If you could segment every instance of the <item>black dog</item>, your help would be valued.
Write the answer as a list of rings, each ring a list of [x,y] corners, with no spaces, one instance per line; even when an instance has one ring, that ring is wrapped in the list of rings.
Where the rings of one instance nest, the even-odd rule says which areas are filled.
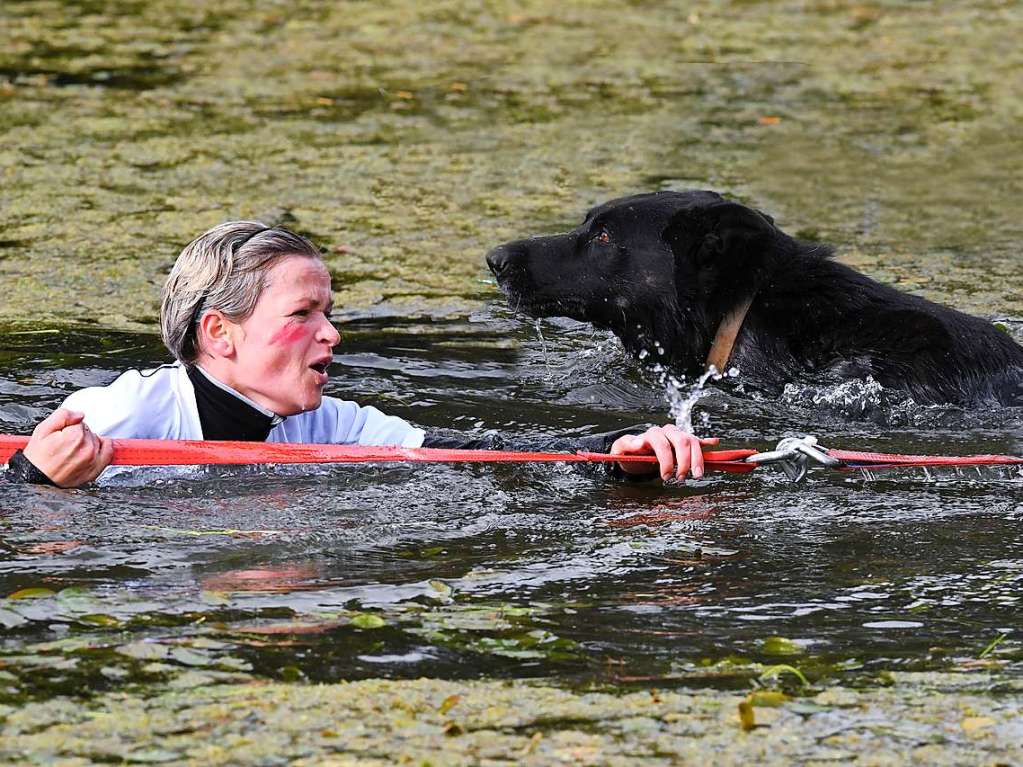
[[[566,234],[530,238],[501,245],[487,255],[487,261],[512,306],[534,317],[563,316],[588,322],[616,333],[629,352],[658,362],[686,375],[700,374],[707,365],[738,367],[746,381],[773,389],[793,380],[829,380],[872,377],[884,386],[905,390],[919,403],[977,404],[984,401],[1023,405],[1023,349],[992,324],[883,285],[831,259],[831,248],[797,241],[779,230],[769,216],[708,191],[647,193],[614,200],[591,210],[580,227]]]

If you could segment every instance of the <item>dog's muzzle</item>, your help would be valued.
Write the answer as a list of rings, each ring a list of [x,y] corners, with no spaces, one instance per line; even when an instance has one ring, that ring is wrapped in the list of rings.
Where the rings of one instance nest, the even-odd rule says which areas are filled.
[[[486,259],[488,266],[500,283],[504,280],[508,278],[518,264],[519,260],[518,254],[511,248],[505,245],[494,248],[486,255]]]

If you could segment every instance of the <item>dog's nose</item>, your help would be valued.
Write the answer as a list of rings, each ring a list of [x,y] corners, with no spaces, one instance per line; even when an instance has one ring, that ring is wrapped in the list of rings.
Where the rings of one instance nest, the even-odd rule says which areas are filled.
[[[506,246],[502,245],[495,248],[486,255],[486,260],[488,265],[495,277],[500,278],[509,270],[513,260],[513,252]]]

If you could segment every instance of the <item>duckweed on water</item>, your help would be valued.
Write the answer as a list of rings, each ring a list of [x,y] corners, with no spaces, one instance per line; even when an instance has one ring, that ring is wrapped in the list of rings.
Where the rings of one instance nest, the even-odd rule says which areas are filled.
[[[201,230],[228,217],[258,217],[306,232],[326,249],[342,307],[351,312],[449,312],[475,306],[481,298],[481,255],[506,238],[566,225],[597,200],[658,186],[711,186],[766,208],[792,232],[835,242],[847,260],[883,279],[978,312],[1023,313],[1013,281],[1023,218],[1020,93],[1019,5],[994,1],[945,3],[939,15],[919,4],[892,1],[861,4],[727,3],[695,9],[675,4],[549,3],[326,3],[310,0],[257,10],[233,0],[205,8],[175,0],[104,7],[29,0],[0,8],[6,43],[0,54],[0,320],[97,321],[106,327],[153,327],[159,286],[180,246]]]
[[[269,758],[296,764],[474,764],[567,762],[592,764],[757,763],[765,759],[782,763],[850,759],[867,749],[884,763],[960,764],[1016,761],[1023,758],[1019,696],[992,693],[986,675],[896,674],[892,687],[860,691],[829,689],[799,700],[775,694],[686,693],[663,689],[624,694],[574,693],[537,683],[415,681],[399,683],[378,680],[326,686],[288,685],[228,685],[171,690],[146,698],[105,695],[84,706],[61,698],[6,711],[0,755],[13,760],[61,760],[66,764],[113,761],[218,764],[265,764]]]

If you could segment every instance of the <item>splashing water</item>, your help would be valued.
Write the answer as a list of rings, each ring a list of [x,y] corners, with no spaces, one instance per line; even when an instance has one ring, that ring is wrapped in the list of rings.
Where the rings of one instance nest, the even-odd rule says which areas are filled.
[[[550,378],[553,374],[549,357],[547,343],[542,331],[542,320],[536,317],[534,324],[537,336],[540,342],[541,352],[546,373],[546,377]]]
[[[740,372],[734,367],[723,374],[718,372],[716,367],[712,366],[691,385],[687,386],[684,379],[679,379],[665,369],[659,370],[662,374],[662,379],[669,405],[669,414],[674,420],[677,427],[690,434],[694,432],[692,420],[693,412],[696,402],[709,392],[705,387],[707,381],[713,380],[717,381],[727,377],[735,377]],[[704,418],[700,425],[705,428],[709,427],[709,418]]]
[[[1018,484],[1023,478],[1023,467],[1008,465],[976,466],[917,466],[874,469],[861,467],[856,469],[855,477],[864,482],[894,482],[941,485],[946,484],[960,488],[970,487],[979,488],[1001,483]]]
[[[950,405],[922,405],[914,401],[908,393],[884,387],[870,375],[864,378],[847,380],[840,383],[819,384],[789,383],[785,385],[780,401],[791,405],[811,408],[816,413],[829,413],[844,419],[868,420],[887,425],[932,425],[962,410]]]

